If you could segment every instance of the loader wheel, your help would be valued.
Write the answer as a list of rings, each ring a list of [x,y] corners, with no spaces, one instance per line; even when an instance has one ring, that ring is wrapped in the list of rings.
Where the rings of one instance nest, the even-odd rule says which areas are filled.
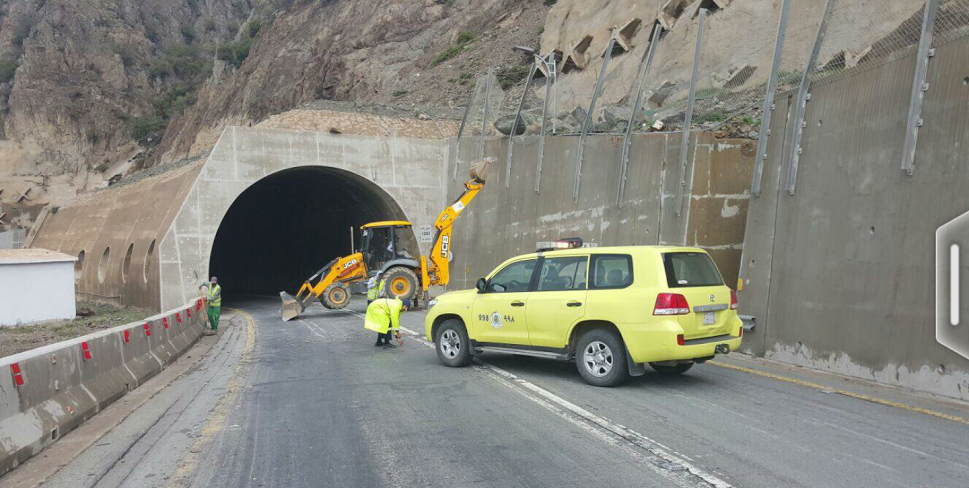
[[[321,301],[324,306],[329,309],[338,310],[345,308],[350,302],[350,292],[347,286],[342,283],[335,283],[326,288],[321,298]]]
[[[401,266],[395,266],[383,274],[386,281],[386,287],[385,291],[388,298],[395,298],[411,300],[416,296],[418,289],[418,279],[416,273],[411,269]]]

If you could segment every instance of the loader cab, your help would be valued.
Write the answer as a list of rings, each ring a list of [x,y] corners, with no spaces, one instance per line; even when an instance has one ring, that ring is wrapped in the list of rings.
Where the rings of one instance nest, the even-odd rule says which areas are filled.
[[[385,263],[397,259],[413,259],[413,255],[409,252],[407,238],[410,234],[402,230],[411,228],[411,223],[406,221],[386,221],[384,222],[374,222],[361,226],[362,235],[360,247],[358,251],[363,254],[367,269],[372,272],[380,269]]]

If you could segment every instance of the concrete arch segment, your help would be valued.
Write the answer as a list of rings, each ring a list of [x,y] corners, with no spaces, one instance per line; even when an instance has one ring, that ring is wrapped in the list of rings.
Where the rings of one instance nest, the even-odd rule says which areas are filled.
[[[341,135],[311,132],[228,127],[223,133],[201,171],[160,245],[160,273],[161,308],[184,302],[197,294],[197,287],[208,273],[212,250],[219,227],[233,203],[249,188],[266,177],[295,168],[318,167],[331,168],[333,173],[342,173],[371,183],[389,195],[415,227],[432,225],[445,200],[445,172],[447,157],[447,142],[439,140]],[[420,241],[421,253],[425,252],[426,243]]]

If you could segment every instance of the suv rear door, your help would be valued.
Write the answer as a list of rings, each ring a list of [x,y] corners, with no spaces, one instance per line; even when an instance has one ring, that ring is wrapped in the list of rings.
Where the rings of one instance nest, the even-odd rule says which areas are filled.
[[[684,335],[686,340],[730,333],[727,321],[730,303],[730,290],[725,285],[719,271],[710,256],[704,252],[677,251],[664,253],[662,257],[668,286],[671,292],[683,295],[690,307],[690,313],[678,316],[680,324],[684,331]]]
[[[570,327],[584,316],[586,299],[588,255],[566,256],[544,257],[540,263],[540,271],[535,289],[529,294],[526,314],[531,345],[538,347],[562,348],[566,346],[567,336]]]

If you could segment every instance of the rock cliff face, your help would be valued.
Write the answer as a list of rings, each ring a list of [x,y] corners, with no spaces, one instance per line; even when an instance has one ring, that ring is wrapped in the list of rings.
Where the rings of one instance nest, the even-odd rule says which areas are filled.
[[[196,86],[210,75],[215,45],[232,39],[253,10],[250,0],[10,0],[0,3],[0,188],[0,199],[6,204],[26,190],[34,202],[67,197],[80,190],[103,186],[106,180],[138,163],[136,156],[160,137],[166,119],[188,103]]]
[[[217,80],[210,80],[202,90],[196,105],[168,129],[160,153],[166,161],[198,153],[210,147],[225,124],[249,124],[316,99],[372,101],[459,103],[467,97],[469,75],[477,75],[487,66],[515,65],[523,63],[522,57],[510,51],[514,43],[536,43],[548,9],[537,0],[371,0],[367,1],[322,1],[297,3],[266,27],[256,41],[249,56],[238,71]],[[451,59],[440,58],[450,49],[456,49]],[[470,34],[470,39],[458,36],[465,31]]]
[[[271,116],[318,103],[348,102],[401,107],[401,113],[383,114],[398,118],[459,119],[476,78],[493,67],[505,92],[499,116],[506,118],[519,99],[530,60],[510,48],[518,45],[563,53],[563,63],[585,43],[582,65],[559,75],[555,109],[560,131],[577,128],[590,99],[612,28],[632,25],[627,53],[617,53],[610,64],[594,130],[613,131],[628,119],[631,92],[648,46],[651,24],[658,18],[669,30],[661,42],[649,82],[647,109],[660,109],[680,101],[692,62],[698,8],[711,9],[701,62],[702,92],[717,93],[737,81],[755,97],[768,73],[780,0],[606,0],[0,0],[0,220],[26,226],[44,202],[59,202],[137,170],[200,156],[210,149],[226,124],[255,125]],[[838,11],[821,56],[822,64],[858,55],[918,13],[920,0],[894,2],[850,2]],[[795,1],[788,30],[790,50],[781,69],[795,75],[812,42],[823,0]],[[543,91],[527,96],[525,124],[533,125]],[[315,120],[321,117],[306,113],[279,120]]]

